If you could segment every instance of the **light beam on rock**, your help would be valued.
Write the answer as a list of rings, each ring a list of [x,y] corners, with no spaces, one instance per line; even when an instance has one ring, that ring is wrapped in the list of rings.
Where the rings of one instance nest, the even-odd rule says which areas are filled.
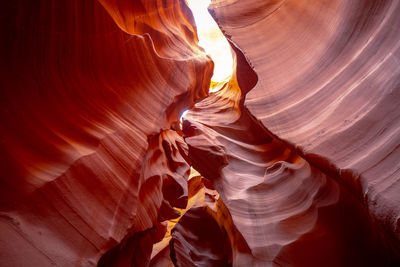
[[[230,45],[214,20],[208,11],[207,8],[211,2],[210,0],[187,0],[188,5],[191,9],[196,23],[199,41],[199,45],[204,48],[205,52],[210,55],[210,56],[214,62],[214,72],[212,78],[209,92],[215,92],[222,88],[221,84],[227,83],[232,75],[233,65],[233,60]]]

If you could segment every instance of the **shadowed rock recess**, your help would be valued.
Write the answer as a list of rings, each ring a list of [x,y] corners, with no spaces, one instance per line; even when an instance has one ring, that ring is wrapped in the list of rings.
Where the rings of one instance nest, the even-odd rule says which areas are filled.
[[[246,0],[214,0],[208,9],[231,44],[234,66],[231,78],[217,85],[212,81],[214,62],[199,44],[194,17],[185,0],[16,0],[1,2],[0,157],[0,266],[366,266],[400,266],[400,0]],[[219,91],[209,93],[210,86],[218,86]],[[189,110],[181,120],[180,115]]]

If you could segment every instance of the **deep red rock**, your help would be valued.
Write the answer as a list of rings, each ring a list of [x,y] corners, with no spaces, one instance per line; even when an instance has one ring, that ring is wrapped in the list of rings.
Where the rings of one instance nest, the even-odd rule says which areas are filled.
[[[393,0],[318,1],[302,0],[214,0],[211,11],[232,45],[235,56],[235,70],[231,79],[220,92],[208,94],[214,64],[199,45],[193,18],[184,0],[36,0],[16,0],[2,3],[1,13],[0,166],[0,266],[7,266],[217,266],[277,265],[290,266],[396,266],[400,263],[399,195],[399,92],[400,2]],[[183,111],[192,107],[180,129],[178,120]]]
[[[193,26],[193,21],[187,7],[180,1],[170,1],[166,7],[154,1],[151,8],[139,1],[128,1],[134,5],[143,5],[148,9],[136,18],[129,8],[117,1],[91,1],[21,1],[2,2],[1,97],[1,190],[0,194],[1,214],[1,249],[0,266],[46,266],[53,265],[72,266],[95,265],[102,254],[138,231],[146,232],[159,221],[177,215],[172,206],[184,207],[188,165],[182,157],[185,145],[178,134],[168,130],[185,107],[193,106],[194,100],[207,94],[209,81],[212,74],[212,62],[196,44],[197,39]],[[118,22],[117,14],[121,14],[131,22],[146,20],[147,27],[155,29],[163,23],[163,32],[126,28]],[[163,12],[166,17],[157,16]]]

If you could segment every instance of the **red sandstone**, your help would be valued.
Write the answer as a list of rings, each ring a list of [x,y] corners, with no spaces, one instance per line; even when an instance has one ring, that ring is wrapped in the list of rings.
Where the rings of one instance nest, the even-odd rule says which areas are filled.
[[[190,10],[183,0],[37,0],[16,0],[2,3],[2,19],[0,141],[0,266],[297,266],[395,266],[400,264],[400,119],[400,64],[400,2],[393,0],[318,1],[302,0],[214,0],[209,10],[231,43],[236,68],[229,83],[218,93],[208,94],[214,64],[198,44],[195,24]],[[186,108],[190,110],[180,126],[179,117]],[[195,168],[199,173],[190,175],[190,167]]]

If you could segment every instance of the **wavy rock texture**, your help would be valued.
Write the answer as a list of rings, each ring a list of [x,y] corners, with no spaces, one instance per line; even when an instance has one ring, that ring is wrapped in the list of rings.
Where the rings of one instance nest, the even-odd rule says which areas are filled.
[[[246,92],[254,81],[234,79],[223,90],[211,95],[200,102],[186,115],[183,128],[185,139],[189,146],[189,155],[194,167],[207,178],[211,180],[231,215],[233,223],[244,239],[250,250],[250,258],[238,258],[233,262],[233,266],[243,266],[244,264],[298,266],[374,266],[378,264],[390,264],[390,256],[383,251],[374,228],[369,221],[368,215],[357,198],[335,179],[316,168],[303,158],[289,145],[273,136],[255,120],[243,106],[240,87]],[[249,68],[242,67],[238,69],[237,77],[249,77]],[[244,65],[242,55],[238,64]]]
[[[188,205],[187,210],[174,227],[172,231],[171,254],[174,261],[177,266],[227,266],[230,261],[230,252],[231,250],[227,233],[218,223],[215,218],[218,212],[216,205],[219,197],[218,192],[205,186],[204,178],[198,176],[189,180],[189,194],[191,199]]]
[[[199,46],[193,16],[183,0],[17,0],[1,3],[1,33],[2,37],[0,109],[0,266],[236,266],[391,266],[399,262],[399,130],[399,59],[400,3],[394,0],[361,1],[257,0],[244,1],[228,0],[214,1],[212,8],[216,20],[233,42],[236,70],[232,79],[221,91],[207,96],[214,64]],[[178,119],[183,110],[190,108],[197,102],[179,129]],[[191,164],[202,174],[189,176]]]
[[[226,35],[242,49],[259,77],[258,83],[246,97],[245,105],[254,116],[275,135],[291,143],[309,159],[321,168],[337,174],[359,194],[376,224],[386,234],[383,238],[399,255],[400,239],[400,166],[399,95],[400,67],[399,63],[400,49],[400,2],[395,0],[383,1],[338,1],[282,0],[264,1],[258,0],[250,1],[221,0],[213,2],[212,11],[216,20]]]
[[[103,254],[120,243],[128,244],[121,254],[128,258],[138,254],[133,247],[141,243],[151,247],[163,232],[153,234],[152,229],[162,221],[180,214],[171,207],[185,207],[187,199],[187,179],[189,168],[184,158],[186,146],[178,133],[167,129],[174,125],[183,109],[193,105],[194,100],[207,94],[213,65],[211,61],[198,46],[193,19],[182,1],[88,1],[53,0],[28,1],[21,0],[2,3],[1,96],[1,189],[0,266],[94,266]],[[121,21],[122,17],[137,26],[130,29]]]
[[[208,179],[201,176],[192,176],[188,182],[188,189],[189,199],[188,204],[181,218],[172,230],[172,240],[170,244],[171,250],[171,256],[176,266],[229,266],[250,263],[252,259],[249,247],[241,234],[236,227],[233,221],[229,211],[222,201],[219,194],[215,189]]]

